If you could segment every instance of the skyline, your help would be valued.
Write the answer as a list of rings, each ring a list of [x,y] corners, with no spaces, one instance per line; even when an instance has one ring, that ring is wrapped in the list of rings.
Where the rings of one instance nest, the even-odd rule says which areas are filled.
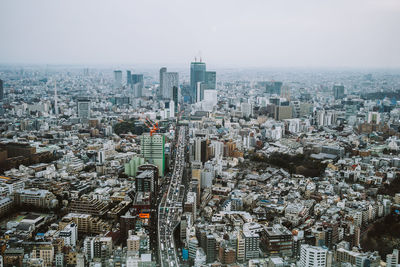
[[[217,69],[225,67],[258,68],[400,68],[400,52],[396,46],[400,40],[396,27],[400,22],[400,2],[391,0],[383,1],[372,0],[364,1],[347,1],[323,2],[312,0],[300,3],[290,0],[283,3],[268,1],[237,1],[234,6],[225,1],[216,2],[206,1],[202,5],[195,6],[192,1],[146,1],[146,3],[91,1],[82,3],[75,1],[53,3],[47,0],[31,2],[22,0],[0,2],[0,34],[4,41],[0,43],[0,64],[57,65],[132,65],[185,66],[201,53],[203,60]]]

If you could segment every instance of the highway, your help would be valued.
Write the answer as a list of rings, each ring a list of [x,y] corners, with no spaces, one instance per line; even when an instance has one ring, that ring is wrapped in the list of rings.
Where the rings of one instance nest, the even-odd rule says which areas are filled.
[[[174,167],[170,180],[167,192],[163,196],[158,209],[158,239],[159,257],[160,267],[168,267],[179,266],[179,259],[177,255],[176,250],[173,233],[180,221],[183,210],[183,200],[185,192],[185,188],[182,184],[183,171],[185,167],[185,158],[186,136],[186,127],[180,127],[177,139]]]

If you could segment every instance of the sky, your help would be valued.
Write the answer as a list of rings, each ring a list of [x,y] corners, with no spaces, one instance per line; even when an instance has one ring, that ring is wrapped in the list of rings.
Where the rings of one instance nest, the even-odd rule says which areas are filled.
[[[224,67],[344,67],[379,68],[400,68],[400,0],[394,0],[130,0],[0,0],[0,63],[27,64],[133,64],[186,65],[196,57],[201,57],[209,65]]]

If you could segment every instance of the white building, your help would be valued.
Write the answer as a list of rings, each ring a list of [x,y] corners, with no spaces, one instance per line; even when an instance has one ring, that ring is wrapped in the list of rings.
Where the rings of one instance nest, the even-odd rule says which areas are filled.
[[[301,246],[300,259],[300,265],[298,266],[305,267],[326,267],[327,250],[320,247],[313,246],[307,245],[303,245]]]
[[[72,224],[67,225],[64,229],[60,231],[59,236],[63,238],[64,240],[64,245],[67,246],[75,247],[78,237],[78,228],[76,224],[74,223],[70,223]]]

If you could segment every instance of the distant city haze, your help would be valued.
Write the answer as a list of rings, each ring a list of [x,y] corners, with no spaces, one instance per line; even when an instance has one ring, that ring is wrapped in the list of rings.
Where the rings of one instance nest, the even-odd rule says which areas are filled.
[[[373,68],[400,68],[400,0],[274,0],[205,0],[201,1],[183,0],[147,0],[143,1],[97,0],[71,0],[65,1],[43,0],[1,0],[0,5],[0,64],[136,64],[183,65],[201,57],[209,66],[262,67],[350,67]]]

